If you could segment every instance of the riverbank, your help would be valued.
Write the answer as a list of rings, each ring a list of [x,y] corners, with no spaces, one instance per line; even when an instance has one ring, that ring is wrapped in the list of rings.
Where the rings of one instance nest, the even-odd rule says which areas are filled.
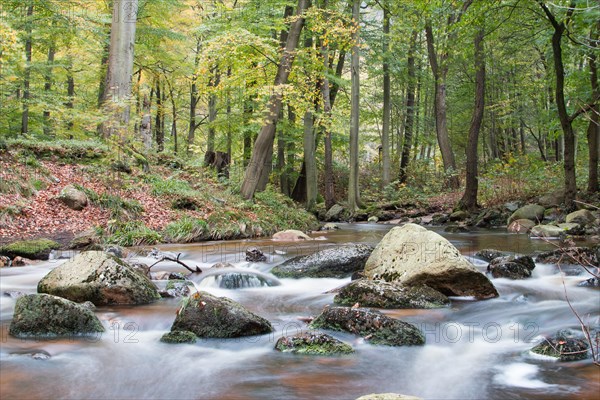
[[[130,158],[116,159],[104,144],[92,142],[55,143],[56,148],[37,142],[13,141],[3,150],[0,162],[0,243],[43,237],[52,239],[67,247],[73,240],[98,242],[126,246],[163,243],[183,243],[209,240],[236,239],[268,236],[285,229],[313,230],[319,227],[315,217],[294,204],[290,199],[270,189],[257,195],[253,202],[244,200],[209,168],[184,163],[173,157],[162,155],[143,160],[142,165],[134,166]],[[67,197],[79,197],[79,203],[72,203]]]

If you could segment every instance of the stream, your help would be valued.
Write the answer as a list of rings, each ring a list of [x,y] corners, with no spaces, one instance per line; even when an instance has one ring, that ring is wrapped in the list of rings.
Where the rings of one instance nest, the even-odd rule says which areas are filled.
[[[564,363],[531,354],[528,350],[545,335],[567,327],[578,328],[578,321],[567,305],[561,272],[553,265],[537,264],[533,277],[525,280],[491,279],[500,294],[499,298],[483,301],[454,297],[450,308],[431,310],[385,310],[386,314],[417,325],[425,333],[427,345],[419,347],[396,347],[374,346],[351,334],[332,332],[333,336],[353,345],[355,354],[335,357],[303,356],[276,352],[273,348],[278,337],[294,334],[309,329],[298,318],[319,314],[325,305],[331,304],[334,294],[327,292],[346,283],[351,279],[280,279],[281,285],[230,290],[219,288],[215,277],[192,276],[198,288],[216,295],[230,297],[272,322],[276,332],[268,335],[235,339],[199,339],[195,345],[169,345],[158,341],[170,328],[181,299],[162,299],[150,305],[131,307],[100,307],[95,311],[107,331],[94,337],[41,340],[23,340],[9,336],[8,331],[16,300],[0,295],[0,399],[354,399],[364,394],[393,392],[433,399],[598,399],[600,391],[600,369],[589,360]],[[299,243],[283,243],[265,239],[158,246],[161,251],[182,252],[181,260],[206,270],[216,262],[229,262],[240,268],[251,268],[267,275],[272,267],[293,256],[344,243],[377,243],[393,225],[375,224],[340,224],[342,230],[315,234],[319,240]],[[471,257],[478,249],[489,248],[527,254],[553,248],[553,244],[500,230],[484,230],[473,233],[448,234],[433,228],[450,241],[483,272],[488,264]],[[25,267],[0,269],[0,292],[13,291],[35,293],[38,280],[64,260],[56,260]],[[576,286],[587,275],[569,276],[563,277],[570,301],[591,327],[600,326],[600,291]],[[266,263],[249,263],[244,260],[245,248],[259,247],[268,258]],[[186,272],[180,265],[164,262],[152,269]],[[151,264],[154,260],[140,256],[137,260]]]

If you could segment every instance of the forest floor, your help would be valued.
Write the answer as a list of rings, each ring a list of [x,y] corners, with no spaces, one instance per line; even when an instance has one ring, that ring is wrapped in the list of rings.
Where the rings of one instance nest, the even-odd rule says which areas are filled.
[[[173,160],[154,160],[148,172],[143,172],[141,167],[131,166],[130,172],[115,171],[115,161],[94,152],[91,158],[72,158],[69,153],[58,155],[54,152],[21,143],[0,151],[0,244],[22,239],[46,237],[65,245],[76,235],[94,228],[104,241],[123,245],[152,244],[159,242],[181,242],[218,239],[231,239],[270,235],[280,230],[291,229],[309,230],[319,228],[315,217],[297,206],[290,200],[272,190],[268,190],[253,202],[246,201],[217,180],[212,171],[182,166]],[[66,185],[72,185],[88,194],[88,205],[78,212],[68,207],[57,198]]]

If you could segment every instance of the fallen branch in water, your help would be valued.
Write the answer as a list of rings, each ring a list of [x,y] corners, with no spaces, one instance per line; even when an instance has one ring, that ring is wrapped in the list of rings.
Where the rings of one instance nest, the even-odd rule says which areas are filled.
[[[149,271],[153,266],[154,266],[161,262],[166,261],[170,261],[175,262],[181,265],[187,269],[189,271],[193,273],[202,273],[202,270],[197,266],[195,266],[195,270],[190,267],[182,261],[180,260],[179,259],[182,253],[178,253],[176,258],[173,258],[169,256],[163,255],[162,258],[157,261],[148,268]]]

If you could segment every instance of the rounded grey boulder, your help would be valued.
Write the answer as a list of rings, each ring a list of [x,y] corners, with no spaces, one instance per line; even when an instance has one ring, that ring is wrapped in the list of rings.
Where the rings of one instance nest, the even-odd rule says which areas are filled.
[[[161,298],[156,287],[148,278],[139,273],[126,263],[113,255],[100,251],[87,251],[79,254],[70,260],[50,271],[38,284],[38,292],[56,295],[77,302],[92,301],[96,306],[109,305],[125,305],[146,304]]]

